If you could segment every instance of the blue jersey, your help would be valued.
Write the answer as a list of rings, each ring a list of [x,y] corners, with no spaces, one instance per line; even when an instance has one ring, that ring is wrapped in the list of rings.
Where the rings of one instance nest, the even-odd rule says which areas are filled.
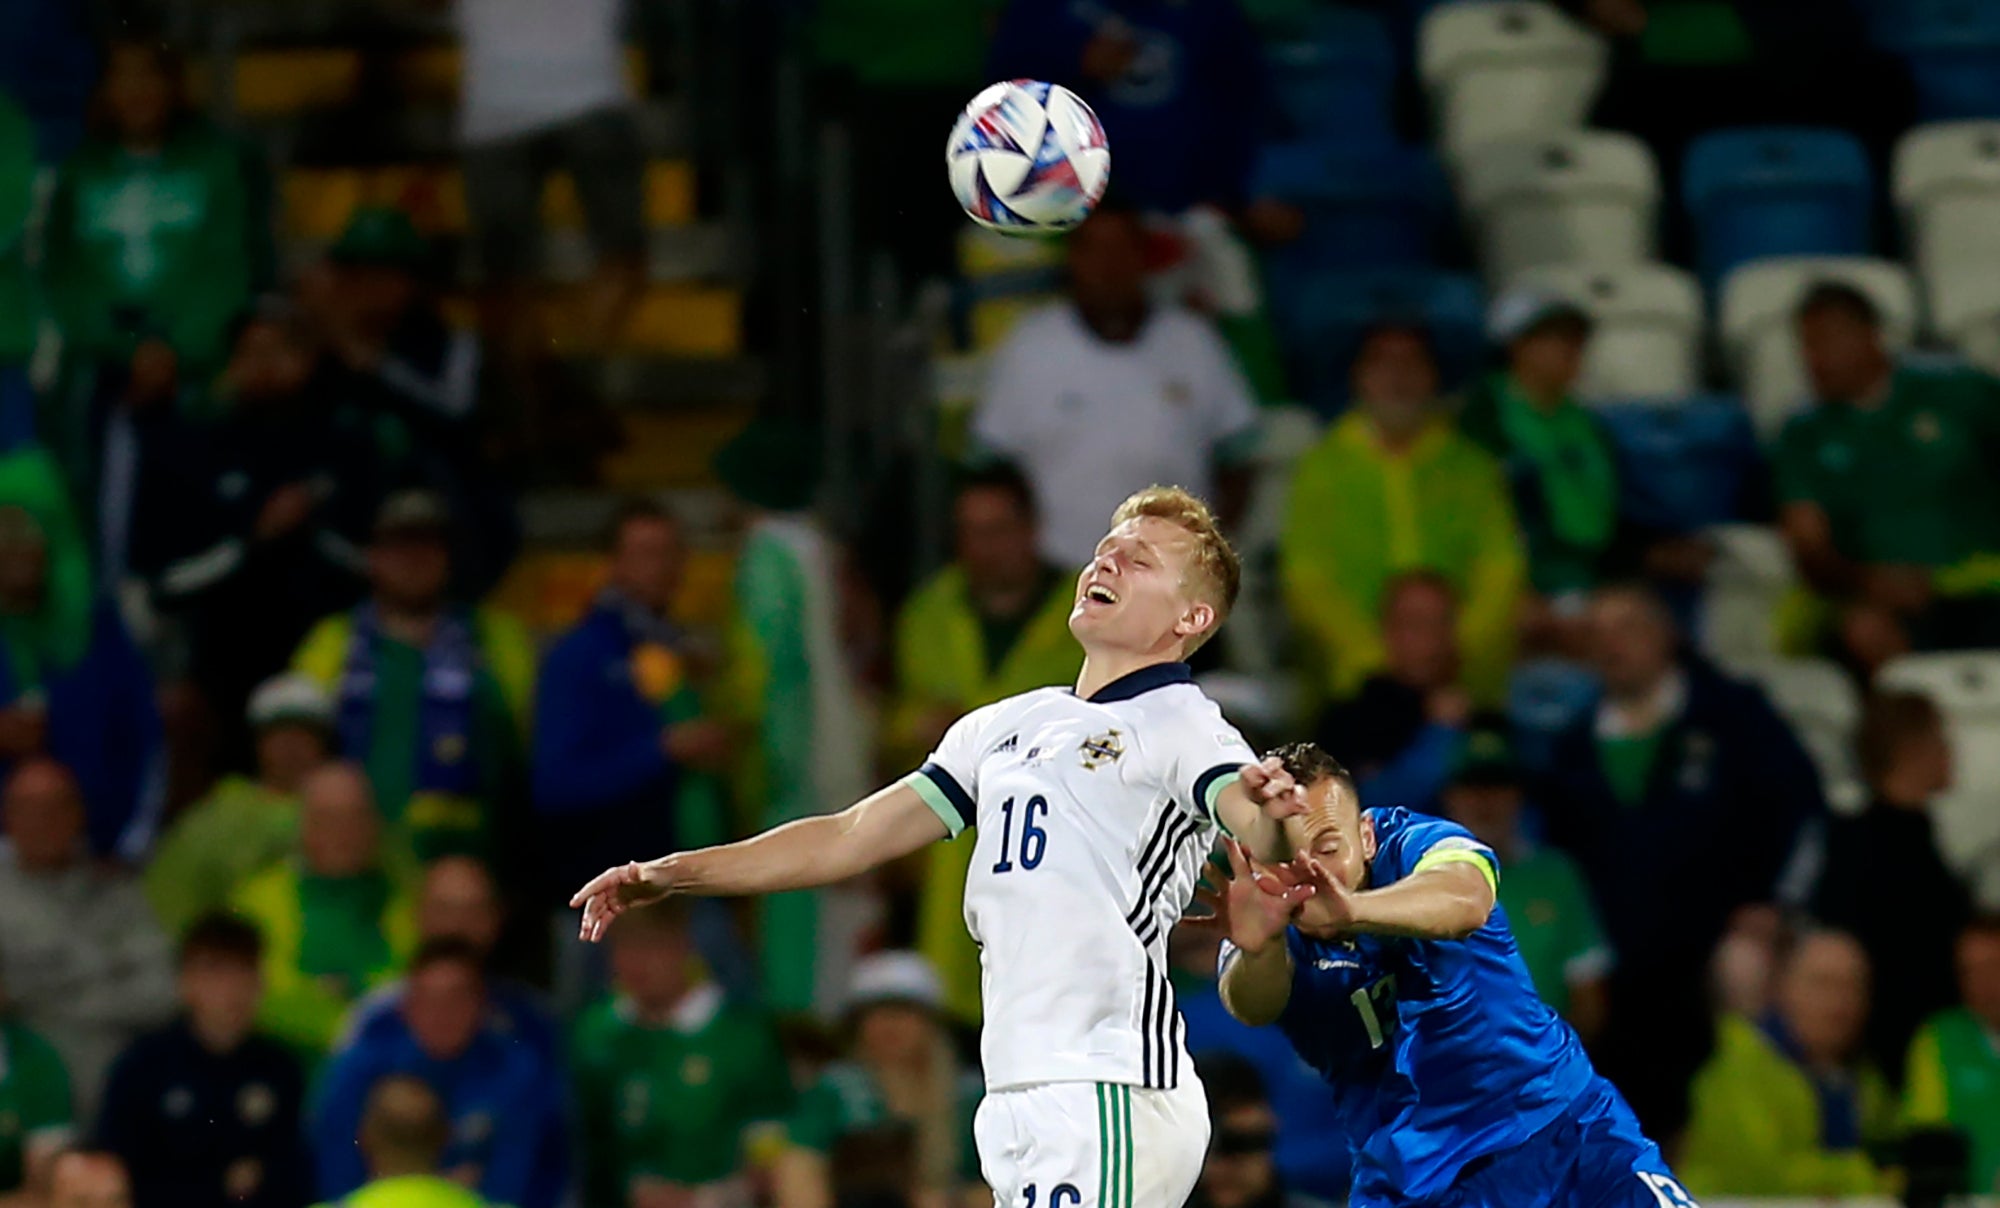
[[[1423,1204],[1450,1187],[1466,1163],[1521,1145],[1560,1117],[1592,1089],[1597,1077],[1573,1031],[1537,995],[1501,908],[1496,905],[1486,923],[1463,941],[1430,941],[1373,937],[1327,942],[1287,933],[1295,973],[1288,1003],[1277,1024],[1299,1052],[1334,1088],[1344,1131],[1354,1156],[1354,1205]],[[1492,851],[1456,824],[1397,808],[1370,810],[1379,849],[1369,868],[1369,887],[1379,888],[1447,861],[1473,862],[1497,882],[1498,862]]]

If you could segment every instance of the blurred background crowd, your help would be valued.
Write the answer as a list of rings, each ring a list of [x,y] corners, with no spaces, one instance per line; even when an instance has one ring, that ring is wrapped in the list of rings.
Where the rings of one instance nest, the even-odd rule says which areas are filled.
[[[520,1208],[938,1208],[985,1203],[972,1145],[979,960],[959,915],[969,840],[941,846],[861,883],[741,904],[675,903],[622,918],[603,950],[576,945],[566,895],[598,869],[841,806],[912,766],[967,708],[1074,675],[1072,578],[1125,493],[1166,481],[1213,499],[1247,558],[1246,599],[1196,670],[1236,723],[1261,741],[1315,736],[1359,775],[1365,801],[1451,815],[1502,854],[1501,898],[1530,970],[1707,1201],[2000,1191],[2000,378],[2000,6],[1975,0],[822,0],[815,6],[652,0],[11,0],[0,15],[0,1206],[510,1204]],[[1230,1022],[1215,997],[1213,941],[1177,936],[1175,986],[1216,1122],[1202,1208],[1294,1208],[1342,1198],[1347,1174],[1327,1092],[1277,1038]],[[1113,196],[1066,242],[1007,240],[965,226],[937,156],[957,108],[992,77],[1062,82],[1097,107],[1114,148]]]

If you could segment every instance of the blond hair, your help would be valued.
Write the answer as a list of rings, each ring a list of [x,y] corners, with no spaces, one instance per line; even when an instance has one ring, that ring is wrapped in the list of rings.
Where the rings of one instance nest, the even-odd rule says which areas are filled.
[[[1215,622],[1208,629],[1188,639],[1185,653],[1192,654],[1218,631],[1232,609],[1241,587],[1241,559],[1223,534],[1213,513],[1204,501],[1180,487],[1155,485],[1134,493],[1122,502],[1112,517],[1113,527],[1141,518],[1154,518],[1176,525],[1192,537],[1195,545],[1185,586],[1215,610]]]

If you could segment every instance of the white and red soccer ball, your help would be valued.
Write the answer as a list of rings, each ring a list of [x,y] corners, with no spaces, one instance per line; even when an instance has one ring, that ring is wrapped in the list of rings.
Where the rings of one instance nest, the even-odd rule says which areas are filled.
[[[1023,234],[1066,231],[1081,223],[1103,195],[1109,179],[1110,157],[1104,130],[1092,110],[1070,90],[1035,80],[1014,80],[991,85],[976,95],[961,114],[949,138],[947,160],[951,188],[968,215],[981,226],[1007,233]]]

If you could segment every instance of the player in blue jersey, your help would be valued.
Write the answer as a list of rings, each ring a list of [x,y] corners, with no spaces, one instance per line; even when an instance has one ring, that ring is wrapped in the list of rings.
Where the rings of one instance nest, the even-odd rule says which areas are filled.
[[[1301,743],[1276,753],[1307,794],[1307,812],[1285,823],[1297,858],[1287,866],[1255,865],[1231,842],[1227,884],[1200,894],[1225,932],[1220,990],[1227,1009],[1247,1025],[1275,1024],[1333,1088],[1354,1166],[1353,1208],[1686,1208],[1693,1204],[1616,1089],[1595,1072],[1574,1032],[1537,996],[1496,896],[1500,872],[1495,854],[1455,823],[1396,808],[1363,810],[1350,774],[1317,746]]]

